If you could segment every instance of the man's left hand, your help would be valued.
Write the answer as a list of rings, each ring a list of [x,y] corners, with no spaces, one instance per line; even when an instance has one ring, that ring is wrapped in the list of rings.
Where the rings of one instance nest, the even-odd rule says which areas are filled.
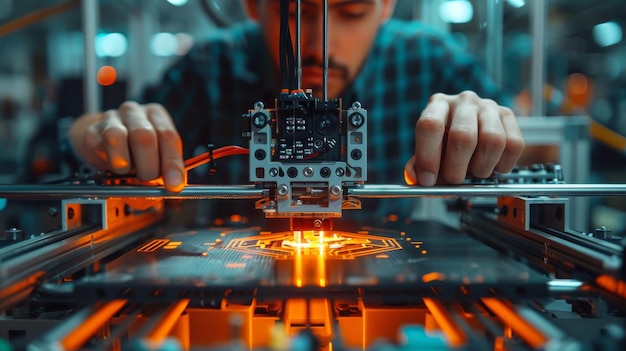
[[[415,126],[415,135],[416,139],[415,154],[405,165],[405,181],[410,185],[431,186],[437,184],[457,184],[462,182],[468,174],[480,178],[487,178],[495,171],[504,173],[511,171],[524,150],[525,143],[512,109],[498,105],[494,100],[480,98],[475,92],[466,91],[456,95],[436,94],[431,97]]]

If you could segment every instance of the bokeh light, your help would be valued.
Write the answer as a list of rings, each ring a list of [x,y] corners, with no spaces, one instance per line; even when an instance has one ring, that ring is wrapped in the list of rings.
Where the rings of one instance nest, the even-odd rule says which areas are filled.
[[[96,36],[95,43],[95,49],[97,57],[120,57],[127,51],[128,47],[128,42],[126,36],[120,33],[101,33]]]
[[[449,23],[457,23],[457,24],[470,22],[473,17],[473,7],[471,3],[467,0],[447,0],[449,1],[442,2],[439,7],[439,14],[442,20]]]
[[[97,80],[100,85],[105,86],[109,86],[115,83],[117,79],[117,72],[115,68],[111,66],[103,66],[98,70],[97,75]]]

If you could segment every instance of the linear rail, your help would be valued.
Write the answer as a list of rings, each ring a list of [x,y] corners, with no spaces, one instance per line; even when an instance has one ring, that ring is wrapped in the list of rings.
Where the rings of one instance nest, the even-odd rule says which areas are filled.
[[[626,196],[626,184],[500,184],[498,185],[459,185],[427,187],[416,187],[397,185],[366,185],[347,189],[347,195],[359,198],[465,197],[533,196]],[[36,198],[103,198],[136,197],[174,199],[259,199],[267,195],[269,190],[251,185],[219,186],[189,185],[179,193],[170,193],[162,187],[150,186],[109,186],[87,185],[6,185],[0,187],[0,198],[17,198],[21,199]]]

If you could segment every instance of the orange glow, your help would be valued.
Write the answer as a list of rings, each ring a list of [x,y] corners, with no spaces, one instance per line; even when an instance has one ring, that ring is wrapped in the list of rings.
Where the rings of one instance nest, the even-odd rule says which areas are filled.
[[[602,275],[596,278],[596,283],[602,288],[610,292],[618,295],[621,297],[626,297],[626,283],[622,280],[618,280],[613,277],[609,275]]]
[[[321,287],[325,287],[327,283],[326,278],[326,261],[324,251],[324,246],[320,246],[320,250],[319,254],[317,258],[317,276],[320,288]]]
[[[416,178],[415,180],[414,178],[405,168],[404,173],[404,179],[407,185],[412,186],[417,184]]]
[[[422,277],[422,281],[426,283],[428,283],[437,280],[444,280],[445,278],[445,274],[437,272],[431,272],[424,274]]]
[[[218,226],[220,226],[224,224],[224,223],[223,219],[219,218],[218,218],[214,220],[214,224]]]
[[[0,300],[4,299],[11,295],[26,289],[34,284],[44,273],[42,272],[37,272],[27,278],[16,283],[8,287],[4,290],[0,290]]]
[[[167,310],[164,314],[160,321],[156,324],[155,328],[146,335],[146,339],[151,342],[157,345],[161,343],[168,335],[189,303],[189,299],[183,299],[169,306]]]
[[[295,274],[296,287],[300,287],[299,288],[303,286],[303,260],[302,253],[300,249],[298,249],[295,254],[294,263],[294,276]]]
[[[242,238],[234,238],[228,241],[226,248],[232,250],[257,255],[285,258],[291,257],[296,258],[299,251],[304,255],[317,255],[321,253],[327,257],[352,260],[356,257],[373,256],[380,254],[386,254],[391,251],[403,249],[396,239],[362,233],[334,231],[330,233],[311,231],[286,231],[284,232],[268,233]]]
[[[111,66],[103,66],[98,70],[97,75],[97,80],[100,85],[105,86],[109,86],[115,83],[117,78],[117,72],[115,68]]]
[[[98,309],[81,324],[65,336],[61,341],[62,349],[70,351],[78,349],[99,329],[116,313],[126,304],[126,300],[114,300],[107,303]]]
[[[385,254],[381,254],[374,256],[379,259],[384,259],[389,258],[389,256]]]
[[[588,105],[591,99],[592,91],[591,84],[588,78],[584,75],[580,73],[574,73],[569,76],[566,82],[566,97],[568,101],[565,101],[572,104],[577,107],[584,107]],[[567,106],[566,106],[568,108],[572,108]]]
[[[390,222],[394,222],[398,221],[398,215],[394,214],[390,214],[388,217],[388,221]]]
[[[466,336],[459,326],[454,321],[452,317],[442,304],[438,301],[431,298],[422,298],[427,308],[430,312],[437,324],[446,335],[450,344],[453,348],[460,347],[466,343]]]
[[[111,166],[112,164],[113,168],[125,168],[129,166],[128,160],[127,160],[122,157],[114,157],[111,161]]]
[[[238,214],[234,214],[230,216],[230,221],[234,223],[238,223],[242,221],[242,216]]]
[[[587,77],[580,73],[575,73],[570,75],[567,81],[568,91],[573,94],[583,94],[587,92],[589,87],[589,83]]]
[[[483,298],[482,300],[485,305],[504,322],[518,335],[532,347],[530,348],[538,349],[544,347],[548,339],[547,337],[516,313],[512,308],[502,301],[495,298]]]
[[[594,120],[591,120],[590,131],[591,136],[598,140],[619,151],[626,152],[626,138],[618,133]]]
[[[138,252],[153,252],[159,249],[169,243],[169,239],[153,239],[153,240],[145,244],[136,250]]]
[[[427,250],[422,250],[421,253],[425,255],[426,253],[427,255]]]
[[[226,268],[243,268],[247,265],[244,263],[227,263],[226,266]]]

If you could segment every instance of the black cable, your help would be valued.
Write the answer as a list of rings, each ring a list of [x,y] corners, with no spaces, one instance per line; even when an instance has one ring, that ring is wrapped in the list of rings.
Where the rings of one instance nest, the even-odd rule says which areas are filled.
[[[289,88],[288,64],[287,55],[286,36],[286,32],[285,19],[288,15],[288,7],[289,5],[288,0],[281,0],[280,5],[280,17],[279,21],[280,25],[279,49],[279,53],[281,76],[282,88]]]
[[[296,70],[294,49],[291,37],[289,22],[289,12],[290,0],[281,0],[280,5],[280,27],[279,50],[281,77],[282,87],[291,90],[295,89],[296,85]]]

